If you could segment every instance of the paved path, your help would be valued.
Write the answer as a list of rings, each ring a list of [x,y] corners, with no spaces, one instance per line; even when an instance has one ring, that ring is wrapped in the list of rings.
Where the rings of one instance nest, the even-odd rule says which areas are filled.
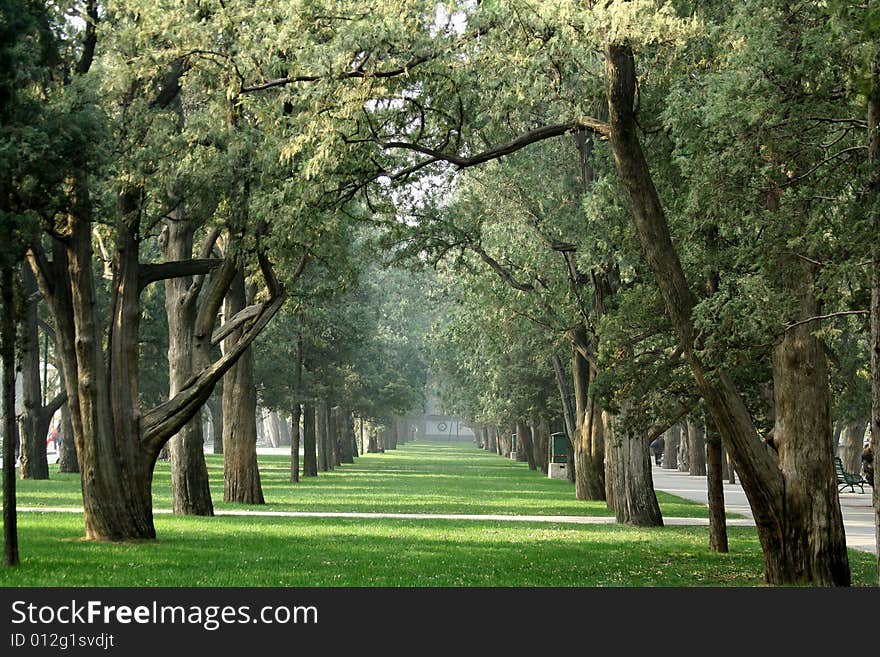
[[[866,486],[864,494],[846,492],[839,494],[848,547],[877,554],[873,509],[872,506],[870,488]],[[654,465],[653,470],[654,488],[704,504],[708,504],[706,476],[693,476],[674,470],[661,469]],[[738,482],[736,484],[724,483],[725,508],[727,512],[741,515],[749,519],[754,524],[752,513],[743,489]]]

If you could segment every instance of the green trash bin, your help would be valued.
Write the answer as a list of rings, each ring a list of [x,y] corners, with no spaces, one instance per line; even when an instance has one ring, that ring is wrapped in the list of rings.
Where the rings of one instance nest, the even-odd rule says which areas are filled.
[[[568,453],[567,438],[565,433],[560,432],[551,434],[551,446],[550,463],[567,463],[568,459]]]

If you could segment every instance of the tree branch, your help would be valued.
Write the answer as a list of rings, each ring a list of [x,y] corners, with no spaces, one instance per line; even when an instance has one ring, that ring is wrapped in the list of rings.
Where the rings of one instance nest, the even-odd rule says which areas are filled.
[[[843,316],[859,315],[866,316],[871,313],[867,310],[852,310],[850,311],[842,311],[811,317],[789,324],[785,325],[785,330],[786,332],[798,326],[815,321],[833,318]]]
[[[480,256],[482,260],[490,266],[507,284],[516,289],[521,291],[528,292],[534,290],[534,286],[528,283],[522,283],[516,280],[512,274],[492,257],[478,244],[470,244],[472,250]]]
[[[264,82],[240,87],[240,94],[255,92],[296,83],[317,82],[326,79],[348,80],[346,79],[389,78],[404,75],[417,66],[433,59],[436,55],[414,57],[401,67],[383,71],[365,71],[360,68],[340,74],[336,76],[309,75],[287,76]]]
[[[50,418],[67,400],[67,394],[65,390],[62,390],[47,404],[43,407],[42,412],[46,414],[46,416]]]
[[[93,62],[97,43],[97,35],[98,13],[97,0],[88,0],[86,7],[85,31],[82,44],[83,48],[82,52],[75,69],[77,74],[83,75],[89,71]]]
[[[26,256],[33,272],[39,284],[39,288],[44,296],[51,296],[54,292],[54,280],[52,276],[50,263],[42,247],[39,243],[34,243],[28,250]]]
[[[203,275],[217,268],[223,263],[223,259],[213,258],[196,259],[146,264],[141,264],[139,268],[139,292],[151,283],[166,279],[194,275]]]
[[[220,233],[219,228],[214,227],[206,235],[203,241],[199,254],[199,259],[205,260],[209,259]],[[192,283],[187,291],[186,296],[187,300],[197,298],[204,284],[206,273],[194,276]]]
[[[529,145],[551,138],[574,132],[587,131],[607,137],[610,130],[608,123],[589,117],[564,123],[540,127],[522,134],[505,144],[487,150],[470,157],[463,157],[453,153],[444,153],[415,143],[395,141],[387,142],[379,142],[379,146],[385,150],[400,149],[411,150],[428,156],[430,158],[401,171],[409,172],[435,162],[445,161],[461,169],[479,165],[492,160],[514,153]],[[400,173],[389,175],[395,179],[400,177]]]
[[[256,304],[246,307],[237,313],[220,327],[212,334],[211,341],[212,346],[218,345],[223,339],[259,314],[262,304]]]
[[[211,334],[217,315],[236,272],[237,266],[237,259],[227,251],[227,256],[223,259],[223,263],[211,278],[210,283],[198,310],[195,328],[195,337],[205,337]]]

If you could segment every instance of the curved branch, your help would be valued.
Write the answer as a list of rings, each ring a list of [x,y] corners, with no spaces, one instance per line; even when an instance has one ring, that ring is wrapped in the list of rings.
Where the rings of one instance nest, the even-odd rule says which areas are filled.
[[[440,161],[445,161],[461,169],[479,165],[492,160],[514,153],[529,145],[551,138],[575,132],[585,131],[592,132],[604,137],[609,136],[610,128],[607,123],[591,117],[587,117],[558,124],[540,127],[522,134],[505,144],[490,148],[471,157],[463,157],[454,153],[446,153],[414,143],[397,141],[379,142],[379,146],[385,150],[400,149],[411,150],[430,157],[389,177],[396,179],[401,176],[402,172],[410,173],[429,164]]]
[[[253,324],[242,335],[236,344],[220,358],[185,384],[173,398],[153,408],[144,415],[142,424],[143,432],[142,445],[151,459],[156,457],[164,444],[188,422],[208,400],[216,384],[241,356],[281,307],[284,302],[285,296],[281,295],[261,304]]]

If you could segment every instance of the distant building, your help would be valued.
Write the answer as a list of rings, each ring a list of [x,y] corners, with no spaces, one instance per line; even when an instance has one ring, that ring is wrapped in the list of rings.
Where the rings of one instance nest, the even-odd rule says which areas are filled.
[[[444,442],[451,441],[464,441],[471,442],[476,438],[472,429],[464,424],[459,417],[445,413],[441,406],[439,396],[435,391],[429,388],[424,413],[420,414],[413,414],[408,417],[409,440],[420,440]]]

